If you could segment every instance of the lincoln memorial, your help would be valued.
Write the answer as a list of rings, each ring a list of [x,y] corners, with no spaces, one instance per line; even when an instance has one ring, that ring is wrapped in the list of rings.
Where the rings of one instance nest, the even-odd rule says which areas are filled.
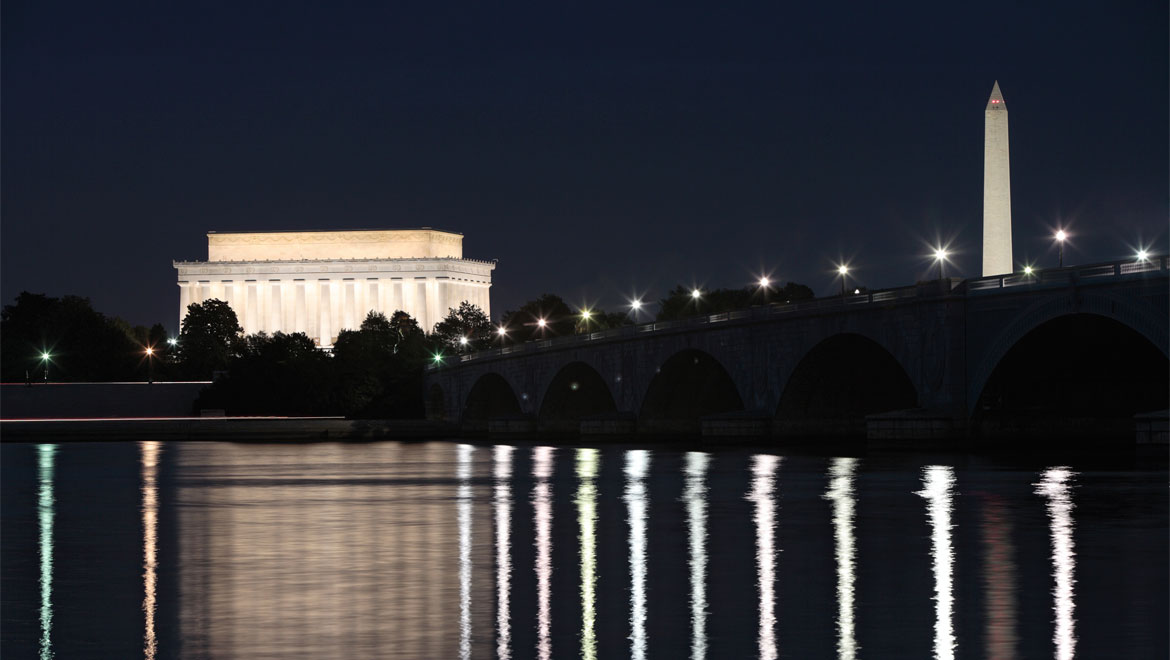
[[[489,289],[495,263],[462,258],[462,234],[424,228],[412,230],[309,231],[287,232],[208,232],[208,261],[175,261],[180,291],[180,324],[189,305],[215,298],[227,302],[235,311],[246,333],[304,332],[321,346],[331,346],[342,329],[357,329],[369,311],[381,312],[389,316],[398,309],[409,313],[428,332],[463,300],[474,304],[490,315]]]

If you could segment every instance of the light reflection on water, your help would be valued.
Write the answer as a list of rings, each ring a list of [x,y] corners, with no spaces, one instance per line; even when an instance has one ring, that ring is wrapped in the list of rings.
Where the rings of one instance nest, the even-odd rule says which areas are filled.
[[[1077,474],[1066,467],[1053,467],[1044,472],[1040,483],[1036,484],[1036,492],[1047,500],[1051,534],[1053,575],[1055,582],[1053,593],[1053,609],[1055,617],[1055,627],[1053,639],[1056,649],[1055,657],[1059,660],[1067,660],[1074,657],[1076,645],[1074,610],[1075,556],[1072,515],[1073,505],[1070,492],[1070,483]]]
[[[855,555],[856,551],[853,530],[855,507],[853,480],[857,462],[855,458],[834,458],[831,463],[829,488],[824,497],[832,502],[836,562],[837,566],[837,595],[838,657],[844,660],[852,660],[857,657],[858,648],[855,636],[854,609],[855,577]]]
[[[707,577],[707,491],[705,479],[710,457],[703,452],[687,452],[685,465],[686,482],[683,498],[687,511],[690,581],[690,596],[692,633],[691,660],[702,660],[706,657],[707,647],[706,625],[707,611],[706,583]]]
[[[954,555],[952,547],[952,525],[951,518],[955,478],[951,466],[929,466],[924,469],[923,489],[917,493],[928,500],[928,519],[931,529],[931,556],[935,585],[934,589],[935,613],[934,657],[939,660],[951,660],[955,657],[956,643],[953,620],[953,575]]]
[[[79,482],[78,471],[105,461],[101,448],[75,444],[5,449],[5,603],[27,603],[27,633],[21,631],[19,609],[6,604],[4,657],[91,657],[102,641],[76,635],[79,609],[133,635],[122,648],[139,649],[145,658],[316,657],[692,657],[955,657],[1029,658],[1048,648],[1058,657],[1164,657],[1166,504],[1163,479],[1127,476],[1127,489],[1101,486],[1101,477],[1061,467],[990,473],[917,463],[892,470],[879,459],[817,458],[616,448],[574,448],[558,470],[553,447],[481,447],[469,444],[264,445],[143,442],[128,444],[118,460],[125,483],[102,475],[101,487],[117,492],[129,508],[84,509],[96,482]],[[110,552],[88,526],[84,537],[75,531],[82,516],[128,521],[133,543],[125,551],[127,585],[107,568],[121,559],[107,555],[102,571],[87,571],[77,552]],[[1130,537],[1094,518],[1074,519],[1074,483],[1079,504],[1111,497],[1143,504],[1125,508]],[[27,523],[13,523],[12,457],[24,450]],[[793,625],[781,604],[794,603],[809,620],[827,622],[824,637]],[[13,549],[27,528],[27,576],[13,574]],[[117,593],[129,593],[132,612],[117,615]],[[894,574],[898,590],[874,588]],[[882,551],[902,540],[913,552]],[[1045,585],[1043,599],[1024,585]],[[882,610],[897,612],[896,622],[876,615]],[[85,588],[111,594],[87,599]]]
[[[157,573],[158,487],[157,485],[158,457],[162,444],[156,441],[142,441],[140,445],[142,469],[142,521],[144,533],[143,562],[144,597],[142,605],[145,616],[144,647],[144,657],[148,660],[154,660],[157,652],[157,641],[155,628]]]
[[[53,444],[38,445],[37,479],[38,483],[37,513],[38,517],[40,584],[40,659],[45,660],[53,657],[52,642],[52,626],[53,616],[52,603],[53,571],[54,473],[54,465],[57,446]]]
[[[775,484],[775,474],[781,462],[780,457],[769,455],[755,455],[752,462],[752,487],[746,498],[754,503],[755,513],[759,606],[758,613],[759,627],[758,642],[760,659],[773,660],[779,656],[776,638],[775,591],[776,559],[775,536],[776,516],[773,495]]]

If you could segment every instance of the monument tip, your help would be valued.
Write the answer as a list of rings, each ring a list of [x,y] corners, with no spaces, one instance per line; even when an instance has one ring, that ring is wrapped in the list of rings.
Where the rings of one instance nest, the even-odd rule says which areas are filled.
[[[992,108],[997,106],[1006,108],[1003,96],[996,80],[993,85],[993,88],[990,95],[988,103],[988,108]]]

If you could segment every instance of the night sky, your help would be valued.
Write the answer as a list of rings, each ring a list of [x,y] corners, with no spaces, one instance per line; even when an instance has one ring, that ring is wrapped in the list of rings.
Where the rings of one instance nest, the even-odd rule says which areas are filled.
[[[433,227],[465,233],[464,256],[499,260],[492,291],[494,316],[548,290],[572,302],[614,306],[635,291],[655,300],[673,285],[742,286],[764,274],[808,284],[821,296],[838,291],[833,264],[846,257],[862,285],[896,287],[926,276],[928,244],[940,237],[959,252],[948,273],[979,276],[981,230],[983,111],[994,80],[1000,83],[1010,115],[1015,260],[1055,266],[1051,234],[1058,224],[1073,233],[1065,263],[1088,263],[1126,257],[1140,243],[1166,253],[1168,206],[1168,11],[1166,2],[901,4],[880,3],[717,3],[656,9],[589,3],[245,3],[69,2],[6,0],[1,7],[0,293],[7,304],[21,291],[88,296],[98,310],[137,323],[177,327],[178,291],[172,260],[206,260],[206,231]]]

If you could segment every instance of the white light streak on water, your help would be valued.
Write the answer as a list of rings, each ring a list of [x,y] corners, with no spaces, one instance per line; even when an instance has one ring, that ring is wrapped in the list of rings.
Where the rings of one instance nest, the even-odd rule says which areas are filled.
[[[829,472],[830,480],[829,488],[824,497],[832,502],[834,535],[836,550],[838,616],[837,620],[838,634],[838,657],[843,660],[855,660],[859,649],[855,637],[854,605],[855,601],[856,548],[854,535],[855,499],[853,482],[857,459],[851,458],[833,458]]]
[[[746,499],[755,503],[754,519],[756,528],[759,601],[759,657],[763,660],[774,660],[779,656],[775,633],[775,578],[776,570],[775,527],[776,523],[774,496],[775,473],[781,462],[780,457],[769,455],[754,455],[752,462],[752,487]]]
[[[537,620],[538,642],[538,657],[542,660],[551,660],[551,565],[552,489],[549,481],[553,472],[554,447],[535,447],[533,451],[533,475],[536,479],[533,496],[534,504],[536,539],[536,565],[538,608]]]
[[[645,659],[647,642],[645,626],[646,614],[646,598],[645,585],[647,572],[646,559],[647,546],[646,535],[648,512],[648,499],[645,481],[650,463],[650,452],[646,450],[631,450],[626,453],[625,475],[627,479],[625,495],[630,528],[629,537],[629,554],[631,585],[630,603],[631,607],[631,657],[635,660]]]
[[[951,466],[929,466],[924,469],[924,489],[916,493],[928,500],[928,518],[931,528],[933,570],[935,578],[935,606],[936,614],[934,644],[934,657],[938,660],[951,660],[955,657],[956,643],[953,626],[953,566],[954,558],[951,535],[951,516],[955,478]]]
[[[599,465],[599,450],[590,448],[578,448],[576,472],[580,482],[576,496],[580,534],[582,626],[581,639],[582,648],[581,657],[585,660],[596,660],[596,632],[595,628],[596,616],[596,553],[597,493],[595,482]]]
[[[1055,620],[1054,642],[1056,650],[1055,657],[1059,660],[1067,660],[1074,657],[1076,644],[1074,611],[1075,555],[1070,484],[1077,474],[1066,467],[1053,467],[1043,473],[1041,482],[1036,485],[1036,493],[1046,498],[1052,539],[1052,558],[1055,587],[1053,592]]]
[[[499,445],[494,448],[495,507],[497,606],[497,657],[501,660],[509,660],[511,656],[510,604],[510,580],[511,574],[510,547],[511,483],[513,446]]]
[[[691,615],[692,637],[691,660],[705,660],[707,648],[706,623],[707,616],[706,577],[708,560],[706,544],[707,528],[707,492],[705,478],[710,456],[701,452],[687,452],[685,469],[686,479],[683,497],[687,511],[689,551]]]
[[[38,507],[41,605],[40,610],[40,659],[46,660],[54,656],[51,644],[51,632],[53,613],[52,607],[53,535],[54,511],[54,479],[55,457],[57,446],[53,444],[38,445]]]
[[[457,493],[457,517],[459,533],[460,599],[460,657],[465,660],[469,659],[471,654],[471,576],[472,572],[471,551],[472,536],[471,523],[471,462],[474,449],[471,445],[461,444],[457,446],[457,478],[459,482]]]
[[[148,660],[153,660],[157,654],[157,642],[155,626],[157,573],[158,490],[157,483],[158,461],[162,443],[155,441],[141,441],[140,446],[143,487],[142,519],[144,532],[144,574],[144,598],[142,607],[145,615],[144,640],[144,657]]]

